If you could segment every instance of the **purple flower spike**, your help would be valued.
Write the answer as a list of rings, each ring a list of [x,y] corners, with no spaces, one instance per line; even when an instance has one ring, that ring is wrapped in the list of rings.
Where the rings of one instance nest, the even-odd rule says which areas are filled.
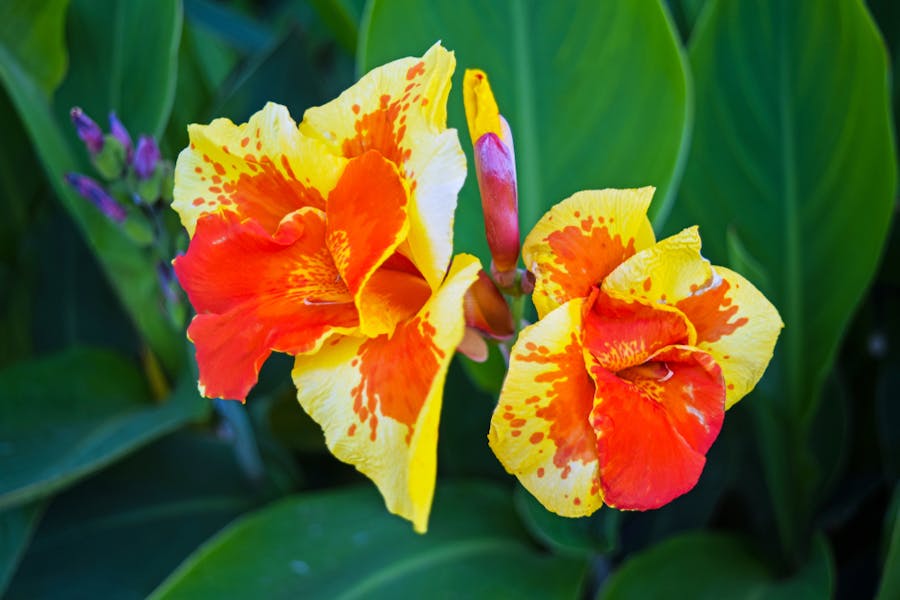
[[[91,155],[95,155],[102,150],[104,142],[104,136],[102,131],[99,126],[78,107],[73,107],[69,113],[78,135],[86,145]]]
[[[135,153],[134,162],[134,169],[139,179],[147,179],[153,174],[161,157],[160,151],[153,137],[141,135],[139,139]]]
[[[106,191],[103,187],[94,180],[89,177],[74,173],[69,173],[65,175],[66,182],[83,197],[91,202],[105,215],[111,220],[117,223],[121,223],[125,221],[127,214],[124,208],[117,203]]]
[[[134,152],[131,136],[125,127],[118,118],[113,110],[109,114],[110,134],[117,139],[125,149],[126,153],[126,163],[131,164]]]

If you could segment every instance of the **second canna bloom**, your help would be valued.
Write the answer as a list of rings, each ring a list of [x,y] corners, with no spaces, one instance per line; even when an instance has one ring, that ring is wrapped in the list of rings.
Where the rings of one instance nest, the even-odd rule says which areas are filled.
[[[242,126],[225,119],[189,127],[190,145],[178,158],[174,205],[192,238],[188,251],[174,262],[176,273],[197,313],[187,332],[196,347],[200,391],[206,396],[243,400],[256,381],[260,367],[273,350],[296,356],[293,376],[301,406],[323,427],[327,445],[338,458],[354,465],[377,484],[390,510],[412,521],[418,532],[426,529],[435,484],[437,433],[443,387],[449,363],[465,332],[463,297],[481,266],[471,255],[452,256],[452,225],[457,196],[465,176],[465,160],[455,130],[446,128],[446,104],[456,59],[437,44],[421,58],[404,58],[373,70],[333,102],[307,111],[298,127],[283,106],[269,104]]]
[[[616,508],[642,510],[658,508],[694,487],[705,464],[705,455],[720,431],[725,411],[755,387],[770,359],[782,323],[776,310],[756,288],[737,273],[711,264],[700,255],[701,243],[695,227],[656,243],[646,212],[654,189],[581,191],[553,208],[539,221],[525,241],[522,253],[526,268],[535,275],[534,302],[541,320],[523,330],[511,351],[509,370],[491,424],[489,442],[497,457],[548,510],[570,517],[589,515],[605,503]]]

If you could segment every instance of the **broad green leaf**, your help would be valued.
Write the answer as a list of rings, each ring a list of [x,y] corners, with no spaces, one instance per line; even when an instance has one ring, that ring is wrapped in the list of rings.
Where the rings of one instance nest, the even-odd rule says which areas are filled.
[[[374,0],[368,5],[362,28],[358,68],[363,72],[396,58],[422,54],[437,40],[456,53],[457,65],[449,105],[449,126],[458,129],[471,171],[460,198],[456,219],[456,246],[461,250],[474,252],[487,259],[483,222],[461,92],[464,69],[481,68],[487,72],[502,112],[510,123],[515,140],[521,229],[525,235],[548,208],[579,190],[653,185],[658,188],[650,213],[658,223],[665,218],[688,144],[691,116],[690,88],[676,34],[659,1],[599,2],[592,0],[561,2],[510,0],[483,2],[474,0],[388,1]]]
[[[194,549],[240,514],[252,508],[257,500],[253,487],[242,476],[229,445],[206,434],[181,432],[158,441],[54,498],[9,588],[8,598],[37,598],[72,597],[71,586],[77,585],[77,596],[84,598],[144,598]]]
[[[53,492],[160,436],[202,416],[207,408],[207,402],[199,398],[191,382],[186,383],[161,405],[153,404],[143,377],[135,365],[109,352],[77,348],[48,358],[19,363],[0,371],[0,436],[4,450],[0,455],[0,508],[18,505]]]
[[[888,525],[890,534],[887,553],[882,570],[881,582],[878,589],[877,600],[888,600],[900,596],[900,509],[900,484],[895,485],[892,503],[887,512]]]
[[[700,223],[705,255],[720,264],[728,260],[728,232],[740,239],[745,254],[761,267],[768,281],[768,294],[786,323],[768,376],[751,402],[760,427],[760,443],[784,549],[795,561],[809,522],[818,476],[809,458],[805,436],[843,332],[873,276],[891,218],[896,178],[885,51],[881,39],[862,3],[856,0],[819,1],[735,0],[710,5],[692,37],[690,51],[697,101],[694,136],[674,221],[677,226]]]
[[[516,521],[507,492],[485,484],[454,484],[439,486],[428,534],[415,535],[409,524],[388,513],[373,486],[307,494],[288,498],[230,526],[191,557],[151,596],[156,599],[238,597],[291,598],[299,597],[340,599],[453,597],[478,598],[577,598],[585,563],[536,553]]]
[[[607,581],[599,597],[605,600],[619,600],[673,597],[678,598],[729,600],[823,598],[831,597],[834,577],[834,568],[829,548],[823,537],[816,538],[811,556],[798,572],[787,578],[776,578],[757,553],[752,550],[743,539],[726,534],[699,532],[672,538],[630,558]]]
[[[69,214],[80,227],[142,335],[172,374],[178,373],[181,367],[184,348],[182,332],[174,330],[160,306],[160,295],[152,257],[148,253],[136,248],[122,232],[113,225],[91,205],[68,188],[63,181],[63,174],[77,169],[79,165],[58,122],[53,117],[47,96],[8,44],[7,40],[0,38],[0,80],[19,114],[46,173],[47,180]]]
[[[42,509],[42,503],[36,503],[6,510],[0,513],[0,596],[4,595],[6,589],[31,538],[40,516]]]
[[[73,106],[80,106],[99,123],[105,122],[107,113],[114,109],[133,135],[143,133],[158,136],[162,134],[172,108],[177,77],[177,55],[181,35],[182,9],[180,0],[73,0],[68,17],[71,68],[56,97],[57,114],[64,115]]]
[[[787,411],[797,419],[809,420],[844,330],[873,275],[891,219],[896,178],[885,49],[869,15],[858,0],[783,2],[779,0],[717,1],[694,34],[690,50],[696,90],[697,115],[692,145],[680,195],[683,214],[676,225],[700,223],[705,255],[721,264],[728,259],[727,234],[733,230],[749,257],[758,262],[770,279],[770,299],[776,304],[786,325],[779,346],[780,375],[777,394],[785,399]]]
[[[58,85],[65,72],[67,64],[67,55],[63,37],[66,11],[69,0],[45,0],[37,3],[32,0],[6,0],[0,4],[0,42],[20,63],[23,69],[30,73],[39,87],[45,92],[49,93]]]
[[[618,549],[620,524],[622,512],[611,508],[604,508],[589,517],[571,518],[559,516],[545,509],[538,500],[519,485],[515,492],[515,508],[532,535],[560,554],[590,557],[595,554],[610,554]]]

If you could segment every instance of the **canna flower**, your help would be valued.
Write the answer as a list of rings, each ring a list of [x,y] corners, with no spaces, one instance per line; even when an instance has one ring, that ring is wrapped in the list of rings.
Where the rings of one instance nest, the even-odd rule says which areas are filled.
[[[197,313],[187,331],[196,348],[201,394],[244,401],[262,364],[273,350],[296,356],[293,374],[300,404],[324,430],[327,445],[338,458],[353,465],[377,484],[390,510],[412,521],[416,530],[425,532],[435,484],[437,433],[443,386],[450,361],[464,334],[463,296],[481,268],[474,256],[452,254],[452,222],[458,193],[465,176],[465,159],[455,130],[446,128],[446,104],[455,63],[454,55],[437,44],[421,58],[404,58],[375,69],[331,103],[307,111],[298,127],[283,106],[270,103],[241,126],[224,119],[189,127],[190,146],[178,157],[173,205],[192,238],[187,252],[174,261],[175,272]]]
[[[523,247],[524,264],[535,276],[534,302],[541,320],[522,331],[511,352],[510,366],[491,425],[489,443],[500,460],[546,508],[563,516],[587,516],[604,504],[623,509],[646,510],[662,506],[695,486],[705,463],[705,454],[720,431],[725,411],[753,389],[768,365],[782,323],[776,310],[756,288],[737,273],[711,264],[700,255],[701,242],[695,227],[656,243],[646,214],[654,189],[579,192],[550,210],[527,237]]]
[[[481,195],[486,234],[493,261],[493,270],[499,282],[505,285],[512,284],[520,251],[515,160],[513,142],[510,128],[504,117],[500,113],[486,75],[483,71],[468,69],[464,78],[464,101],[467,120],[474,151],[476,174]]]

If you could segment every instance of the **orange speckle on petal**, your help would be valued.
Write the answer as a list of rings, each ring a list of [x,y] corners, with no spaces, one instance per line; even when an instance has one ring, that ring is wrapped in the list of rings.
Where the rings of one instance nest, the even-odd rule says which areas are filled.
[[[544,437],[544,433],[542,432],[535,432],[530,436],[529,440],[532,444],[536,444],[540,443],[543,439]]]
[[[244,137],[241,141],[241,145],[242,147],[246,147],[249,143],[250,141],[249,137]]]
[[[425,70],[425,63],[422,61],[420,61],[417,63],[407,71],[406,78],[407,80],[411,80],[417,76],[424,74]]]
[[[648,291],[651,289],[652,285],[652,279],[649,277],[645,279],[643,283],[643,287],[644,291]]]

